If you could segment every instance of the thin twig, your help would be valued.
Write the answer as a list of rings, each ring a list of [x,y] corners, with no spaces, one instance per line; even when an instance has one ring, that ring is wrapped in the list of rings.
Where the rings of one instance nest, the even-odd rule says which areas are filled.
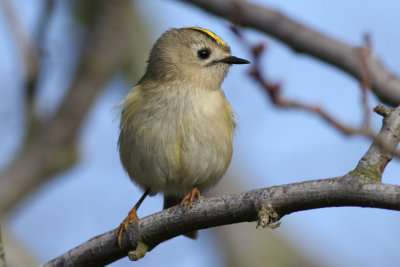
[[[315,105],[311,105],[292,100],[286,99],[281,96],[282,88],[281,84],[271,82],[262,75],[266,71],[262,69],[261,58],[262,53],[265,51],[265,44],[251,45],[243,35],[237,26],[231,26],[232,31],[238,36],[239,40],[243,43],[244,47],[249,49],[253,56],[252,63],[252,67],[250,74],[260,86],[264,89],[272,103],[279,107],[284,108],[299,109],[313,114],[319,117],[332,126],[341,132],[347,135],[353,135],[357,134],[359,135],[374,136],[371,130],[367,128],[358,128],[346,125],[326,112],[322,107]]]
[[[366,129],[370,128],[371,110],[368,99],[368,92],[372,85],[372,81],[371,72],[369,66],[368,59],[370,56],[372,49],[371,36],[365,33],[364,40],[365,48],[360,48],[359,50],[361,77],[360,86],[361,84],[361,95],[362,93],[361,101],[363,109],[363,115],[364,113],[362,127]]]

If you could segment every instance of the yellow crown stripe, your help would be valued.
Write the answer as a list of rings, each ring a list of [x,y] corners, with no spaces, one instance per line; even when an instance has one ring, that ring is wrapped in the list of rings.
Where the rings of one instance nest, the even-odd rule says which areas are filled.
[[[200,31],[204,33],[213,39],[219,44],[224,46],[228,46],[219,36],[209,30],[203,28],[197,27],[186,27],[184,28]]]

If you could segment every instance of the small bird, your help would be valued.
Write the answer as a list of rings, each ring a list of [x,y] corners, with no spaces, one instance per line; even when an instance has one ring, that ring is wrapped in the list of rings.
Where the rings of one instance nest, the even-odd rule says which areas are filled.
[[[121,103],[122,111],[120,124],[119,147],[121,161],[131,180],[140,186],[145,192],[117,229],[118,244],[121,248],[123,232],[128,230],[129,225],[138,219],[137,210],[147,195],[154,195],[159,192],[164,192],[164,210],[180,203],[183,209],[188,202],[188,209],[192,209],[195,199],[200,199],[200,192],[211,187],[221,179],[231,161],[233,132],[235,127],[234,113],[222,90],[221,85],[227,74],[229,67],[233,64],[248,64],[248,61],[231,55],[230,47],[218,36],[209,30],[197,27],[171,28],[157,40],[151,50],[146,71],[144,75]],[[197,238],[197,231],[184,234],[192,238]]]

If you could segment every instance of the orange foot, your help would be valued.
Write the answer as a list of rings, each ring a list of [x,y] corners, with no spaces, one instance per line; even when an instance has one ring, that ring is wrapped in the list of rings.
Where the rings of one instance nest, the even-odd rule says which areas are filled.
[[[124,231],[128,231],[129,225],[138,220],[137,211],[143,201],[149,193],[150,192],[150,188],[147,188],[146,190],[139,200],[135,205],[130,211],[128,215],[116,230],[116,234],[118,239],[118,244],[121,249],[122,249],[122,240]]]
[[[137,208],[135,207],[133,208],[132,208],[128,215],[116,230],[116,234],[118,239],[118,244],[121,249],[122,249],[122,243],[123,235],[124,231],[128,231],[129,225],[138,220],[139,219],[137,215]]]
[[[190,192],[190,193],[186,195],[183,199],[181,203],[181,207],[182,209],[185,205],[186,201],[188,201],[188,205],[189,211],[193,206],[193,202],[196,197],[199,201],[200,199],[200,193],[198,189],[197,188],[193,188]]]

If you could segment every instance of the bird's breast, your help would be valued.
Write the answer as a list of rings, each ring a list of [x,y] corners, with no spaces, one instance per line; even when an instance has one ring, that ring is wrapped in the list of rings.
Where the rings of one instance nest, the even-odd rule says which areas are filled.
[[[130,165],[127,169],[131,178],[144,187],[151,187],[153,191],[162,191],[172,194],[183,194],[193,187],[197,187],[202,190],[216,183],[222,176],[230,162],[232,154],[232,136],[234,128],[233,111],[221,90],[214,91],[186,92],[178,91],[173,96],[170,91],[167,97],[160,95],[154,99],[148,99],[143,102],[149,106],[144,105],[136,111],[132,121],[125,126],[130,128],[134,137],[125,151],[130,154],[129,159],[123,161],[124,165]],[[124,144],[120,136],[120,149]]]

